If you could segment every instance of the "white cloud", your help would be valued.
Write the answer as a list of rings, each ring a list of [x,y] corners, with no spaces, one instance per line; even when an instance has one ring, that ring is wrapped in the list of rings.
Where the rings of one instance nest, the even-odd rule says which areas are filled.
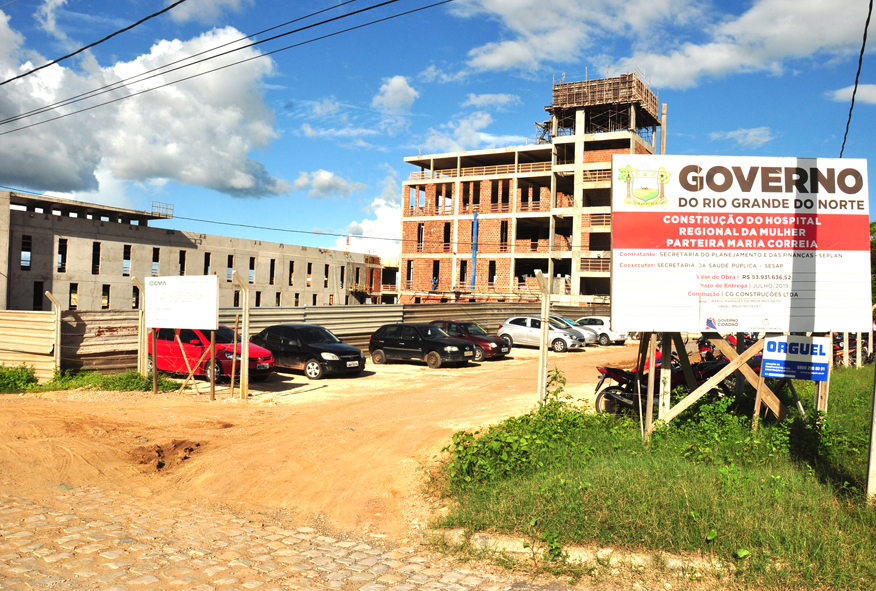
[[[876,104],[876,84],[859,84],[855,97],[856,103],[860,102],[868,104]],[[850,102],[852,97],[854,86],[850,86],[827,93],[827,99],[840,102]]]
[[[333,97],[328,97],[312,103],[312,114],[317,117],[333,115],[339,112],[341,107],[340,103]]]
[[[336,249],[347,249],[353,252],[363,252],[387,258],[398,258],[400,254],[401,208],[400,188],[396,179],[392,174],[384,178],[382,191],[371,203],[366,210],[373,214],[373,219],[352,222],[347,226],[346,231],[349,235],[349,246],[347,237],[339,237],[336,242]]]
[[[58,28],[57,24],[56,13],[60,8],[66,4],[68,0],[44,0],[43,4],[39,7],[37,11],[34,15],[41,29],[60,40],[66,41],[68,38],[66,34]]]
[[[262,99],[260,84],[274,70],[271,59],[256,59],[241,67],[232,67],[80,114],[5,136],[0,145],[0,173],[9,183],[32,189],[66,192],[98,190],[97,166],[102,166],[113,179],[132,182],[172,181],[204,187],[239,197],[255,197],[287,193],[289,182],[271,176],[262,164],[247,157],[253,150],[267,147],[275,138],[272,114]],[[133,60],[102,67],[90,58],[81,74],[58,64],[0,89],[0,119],[28,111],[138,74],[241,37],[240,32],[231,27],[210,31],[188,41],[159,41],[147,53]],[[33,66],[21,58],[29,52],[21,46],[21,37],[8,28],[6,19],[0,22],[0,78],[7,78]],[[184,75],[199,73],[242,58],[260,55],[251,48],[187,69]],[[173,74],[134,84],[124,90],[102,97],[100,102],[178,79],[180,74]],[[0,127],[0,133],[35,121],[31,119]],[[64,109],[53,112],[53,116],[71,111]],[[85,101],[76,108],[97,103]]]
[[[507,94],[468,94],[467,100],[461,106],[472,106],[478,108],[483,108],[494,107],[500,109],[507,106],[521,103],[519,96]]]
[[[346,197],[356,191],[364,189],[368,186],[362,183],[349,181],[338,176],[332,172],[321,169],[311,173],[301,172],[298,178],[294,181],[293,186],[294,190],[299,191],[306,191],[309,197],[315,199],[321,199],[331,197]]]
[[[409,85],[406,77],[402,76],[395,76],[388,79],[384,79],[384,83],[381,85],[379,93],[372,98],[372,107],[386,111],[393,114],[403,114],[409,112],[415,100],[419,97],[419,93]]]
[[[222,15],[226,12],[241,12],[244,8],[254,4],[254,0],[188,0],[188,1],[172,9],[169,13],[173,20],[181,23],[191,21],[195,21],[203,23],[210,23],[214,22]],[[165,0],[165,4],[169,5],[174,0]]]
[[[552,63],[556,64],[588,58],[595,65],[613,65],[613,70],[632,71],[635,67],[651,76],[652,83],[659,87],[685,88],[696,85],[704,78],[744,72],[783,73],[787,61],[823,55],[828,58],[847,55],[859,49],[867,3],[862,1],[826,2],[822,0],[753,0],[741,14],[721,13],[716,5],[708,0],[633,0],[626,2],[607,0],[557,0],[549,3],[538,0],[457,0],[450,8],[451,13],[464,18],[493,18],[503,26],[502,38],[474,48],[469,53],[468,68],[475,71],[516,69],[526,72],[537,72]],[[617,60],[602,57],[616,43],[627,40],[635,49],[633,55]],[[741,5],[730,3],[724,6],[735,7]]]
[[[486,112],[478,111],[445,124],[436,129],[432,128],[428,132],[422,147],[429,153],[450,152],[523,144],[526,138],[517,136],[506,135],[498,136],[483,131],[494,122],[492,116]]]
[[[776,138],[768,127],[758,127],[760,128],[740,129],[729,132],[713,132],[708,135],[713,140],[732,140],[739,146],[751,149],[755,149]]]

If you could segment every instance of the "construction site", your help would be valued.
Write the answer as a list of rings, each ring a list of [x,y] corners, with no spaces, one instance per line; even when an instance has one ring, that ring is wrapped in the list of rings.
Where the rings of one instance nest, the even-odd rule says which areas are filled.
[[[666,104],[659,113],[657,95],[637,72],[603,79],[554,83],[551,104],[544,108],[550,118],[537,125],[537,140],[528,145],[407,157],[404,161],[418,168],[402,185],[402,244],[400,256],[400,303],[483,301],[507,302],[536,300],[539,293],[535,270],[551,278],[551,302],[583,306],[609,304],[611,251],[611,159],[614,154],[657,154],[658,127],[665,130]]]

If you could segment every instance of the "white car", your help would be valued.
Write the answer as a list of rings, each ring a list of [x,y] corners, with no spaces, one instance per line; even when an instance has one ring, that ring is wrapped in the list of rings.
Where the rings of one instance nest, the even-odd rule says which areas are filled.
[[[599,333],[591,327],[584,327],[569,319],[556,314],[551,314],[550,319],[555,322],[560,324],[567,330],[580,334],[584,337],[586,345],[597,344]]]
[[[605,346],[613,343],[620,344],[624,344],[628,337],[628,334],[624,332],[616,332],[610,329],[610,318],[601,316],[580,317],[576,322],[582,327],[593,329],[597,332],[599,344]]]

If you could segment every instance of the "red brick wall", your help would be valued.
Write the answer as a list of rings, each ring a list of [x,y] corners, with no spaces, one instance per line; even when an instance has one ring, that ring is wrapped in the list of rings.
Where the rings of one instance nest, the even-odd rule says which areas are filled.
[[[583,163],[602,163],[611,164],[611,156],[614,154],[629,154],[629,148],[618,148],[620,149],[597,150],[586,150],[583,155]]]

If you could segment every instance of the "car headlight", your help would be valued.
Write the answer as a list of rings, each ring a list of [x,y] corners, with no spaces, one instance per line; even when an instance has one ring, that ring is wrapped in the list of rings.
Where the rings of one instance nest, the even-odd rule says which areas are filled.
[[[339,357],[335,354],[328,352],[321,352],[321,357],[325,360],[335,361],[339,360]]]
[[[229,360],[235,359],[235,354],[229,351],[224,351],[223,353],[225,358]],[[239,361],[241,360],[241,356],[239,355],[240,354],[236,355],[236,360]]]
[[[447,352],[456,352],[460,349],[456,346],[445,346],[444,349]]]
[[[489,343],[489,345],[488,345],[490,349],[494,349],[498,347],[499,346],[495,343]]]

